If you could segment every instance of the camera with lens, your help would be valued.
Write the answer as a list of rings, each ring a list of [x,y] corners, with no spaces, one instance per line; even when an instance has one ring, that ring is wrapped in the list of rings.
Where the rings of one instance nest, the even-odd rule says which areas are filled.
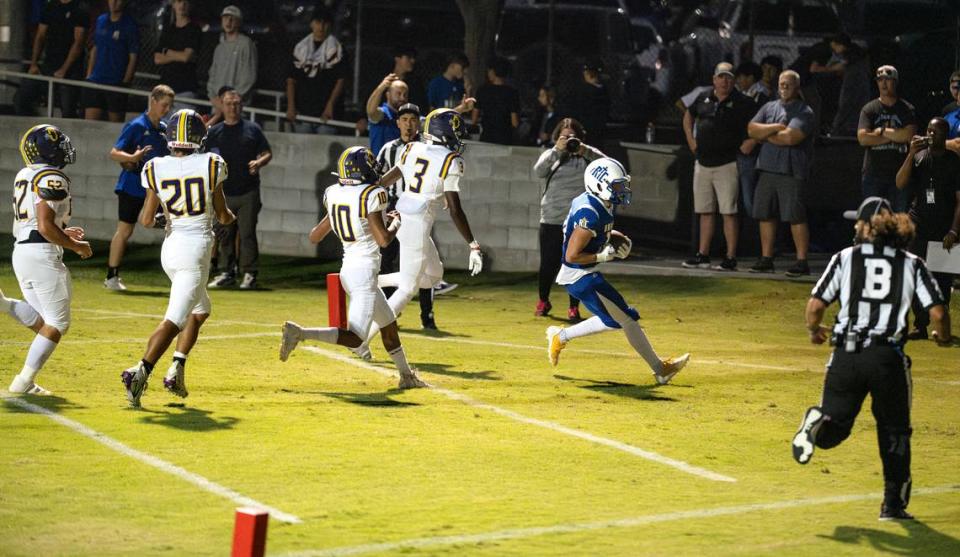
[[[574,137],[570,137],[567,141],[566,146],[566,152],[573,154],[578,154],[581,147],[582,143],[578,138]]]

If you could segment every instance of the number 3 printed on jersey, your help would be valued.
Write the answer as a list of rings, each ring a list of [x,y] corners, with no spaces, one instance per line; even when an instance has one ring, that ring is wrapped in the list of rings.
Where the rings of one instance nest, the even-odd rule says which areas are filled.
[[[160,185],[161,190],[173,189],[172,194],[165,204],[168,213],[173,216],[181,216],[185,215],[194,216],[205,214],[206,198],[204,190],[204,179],[200,177],[193,177],[182,180],[176,179],[163,180]]]
[[[423,177],[429,167],[429,160],[422,158],[417,158],[415,164],[418,170],[414,173],[414,177],[416,180],[416,184],[409,187],[409,191],[413,193],[418,193],[421,191],[423,183]]]

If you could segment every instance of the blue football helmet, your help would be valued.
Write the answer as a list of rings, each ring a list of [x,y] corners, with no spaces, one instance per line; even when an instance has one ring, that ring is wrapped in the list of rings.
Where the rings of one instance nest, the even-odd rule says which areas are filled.
[[[340,155],[337,165],[337,172],[339,184],[346,185],[372,184],[378,181],[381,176],[381,169],[373,153],[369,148],[361,146],[354,146],[347,149]]]
[[[467,134],[465,124],[460,114],[453,109],[445,108],[440,108],[429,113],[425,120],[423,136],[427,142],[442,145],[454,152],[462,153],[465,148],[463,141]]]
[[[26,165],[45,164],[61,168],[76,161],[76,151],[69,138],[64,132],[54,125],[40,124],[29,129],[22,137],[20,143],[20,153]]]
[[[169,119],[165,133],[167,140],[168,148],[173,149],[201,150],[205,144],[207,133],[207,129],[202,119],[193,109],[183,109],[178,111]]]

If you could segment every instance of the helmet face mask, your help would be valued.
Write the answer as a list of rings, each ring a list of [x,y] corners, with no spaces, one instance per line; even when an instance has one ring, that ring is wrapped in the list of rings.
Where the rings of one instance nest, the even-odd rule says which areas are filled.
[[[338,182],[343,185],[374,184],[381,176],[381,170],[380,165],[370,149],[362,146],[355,146],[347,149],[339,156],[337,167]]]
[[[182,109],[174,114],[170,119],[165,134],[169,149],[192,150],[199,151],[203,149],[206,139],[207,130],[202,118],[192,109]]]
[[[26,165],[45,164],[62,168],[68,164],[76,163],[76,151],[67,135],[54,125],[41,124],[30,129],[22,137],[20,147],[22,157]]]
[[[632,198],[632,191],[630,187],[631,178],[622,165],[614,159],[606,157],[595,160],[588,165],[584,173],[584,182],[585,190],[603,201],[615,205],[629,205]]]
[[[463,141],[467,134],[462,117],[454,109],[442,108],[433,111],[427,116],[423,132],[424,139],[431,143],[442,145],[450,150],[462,154],[466,147]]]

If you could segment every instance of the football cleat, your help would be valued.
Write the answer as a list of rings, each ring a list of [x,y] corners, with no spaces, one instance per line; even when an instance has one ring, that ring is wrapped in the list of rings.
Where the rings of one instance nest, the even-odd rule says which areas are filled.
[[[816,436],[825,418],[822,410],[818,407],[811,407],[806,412],[800,427],[794,437],[792,443],[792,450],[793,458],[800,464],[805,464],[809,462],[815,450],[815,446]]]
[[[433,292],[435,296],[446,294],[453,291],[460,286],[456,283],[449,283],[442,280],[433,287]]]
[[[279,359],[286,362],[290,354],[296,347],[300,340],[300,331],[301,327],[297,324],[293,322],[287,321],[282,325],[282,338],[279,353]]]
[[[349,348],[350,351],[356,356],[362,360],[367,361],[372,361],[372,353],[369,347],[368,343],[365,342],[356,348]]]
[[[48,396],[52,394],[50,391],[43,388],[31,381],[25,381],[17,374],[9,386],[8,391],[14,394],[24,394],[40,396]]]
[[[562,351],[566,343],[560,339],[560,333],[564,328],[556,326],[547,327],[546,334],[548,354],[548,359],[552,366],[557,366],[558,364],[560,352]]]
[[[416,370],[412,367],[408,373],[401,371],[400,374],[400,380],[398,386],[400,389],[425,388],[429,387],[429,385],[420,379],[416,374]]]
[[[662,361],[663,363],[663,370],[659,373],[654,373],[656,381],[659,385],[664,385],[670,382],[674,376],[680,372],[685,367],[689,360],[691,354],[687,353],[680,356],[668,358]]]
[[[236,278],[234,274],[230,272],[224,272],[219,274],[212,280],[207,284],[208,288],[219,288],[236,285]]]
[[[188,392],[185,386],[185,370],[184,365],[180,362],[174,361],[169,368],[163,381],[164,388],[176,396],[183,398],[188,397]]]
[[[140,398],[147,388],[147,383],[149,376],[144,367],[142,361],[135,366],[127,369],[121,375],[122,382],[125,386],[128,400],[132,408],[140,408]]]
[[[109,290],[116,291],[126,291],[127,289],[120,276],[115,276],[104,280],[104,287]]]

